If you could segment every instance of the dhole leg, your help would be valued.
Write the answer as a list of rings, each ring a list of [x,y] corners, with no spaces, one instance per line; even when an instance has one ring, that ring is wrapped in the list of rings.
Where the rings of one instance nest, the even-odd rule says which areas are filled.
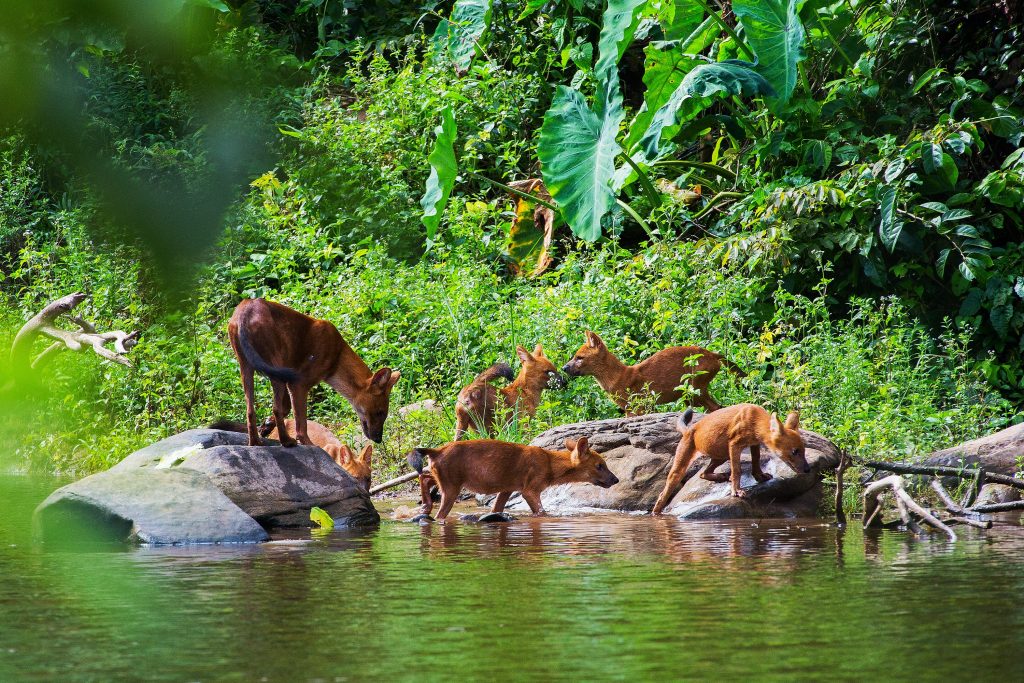
[[[432,510],[433,502],[430,492],[430,488],[436,483],[434,479],[429,473],[425,472],[420,474],[419,480],[421,495],[421,510],[423,514],[429,515]]]
[[[664,487],[652,511],[653,515],[659,515],[671,499],[679,490],[682,480],[685,475],[697,452],[691,432],[683,435],[677,448],[673,463]]]
[[[291,402],[294,408],[295,418],[296,438],[299,443],[306,445],[313,445],[307,434],[307,413],[306,415],[308,390],[304,387],[289,386],[288,391],[291,397]]]
[[[741,463],[741,458],[742,446],[737,444],[730,443],[729,450],[729,459],[731,471],[730,474],[731,492],[733,496],[740,497],[744,497],[744,493],[741,487],[741,478],[742,474]]]
[[[457,487],[449,485],[439,481],[439,485],[441,489],[441,495],[442,495],[439,512],[436,519],[443,522],[446,518],[457,499],[461,490],[461,485]]]
[[[750,446],[752,475],[758,483],[762,483],[771,479],[772,475],[764,472],[761,467],[760,462],[760,445],[757,444]]]
[[[278,434],[278,439],[282,446],[291,447],[296,445],[296,441],[289,436],[286,423],[286,419],[291,406],[287,388],[285,384],[276,381],[272,382],[274,403],[273,408]]]
[[[242,356],[239,356],[241,378],[246,404],[246,416],[248,440],[249,446],[258,446],[263,444],[262,440],[259,435],[257,427],[257,415],[255,406],[254,389],[254,369],[241,361]]]
[[[456,424],[455,428],[454,441],[458,441],[461,440],[468,430],[470,423],[469,417],[467,413],[459,407],[456,408]]]
[[[703,408],[706,414],[720,409],[721,407],[710,394],[707,388],[702,388],[699,393],[694,399],[694,404]]]
[[[724,482],[729,480],[730,475],[727,473],[716,473],[715,470],[726,461],[724,460],[712,460],[702,472],[700,476],[707,481],[718,482]]]
[[[543,508],[540,495],[535,492],[522,491],[522,496],[529,506],[531,510],[535,515],[542,516],[546,514]]]
[[[505,506],[512,492],[502,492],[497,495],[494,501],[491,512],[498,513],[503,512]]]

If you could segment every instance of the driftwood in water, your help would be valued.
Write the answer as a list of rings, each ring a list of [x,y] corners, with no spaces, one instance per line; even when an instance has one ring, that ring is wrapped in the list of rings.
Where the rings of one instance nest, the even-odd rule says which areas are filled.
[[[1020,510],[1024,509],[1024,500],[978,505],[970,508],[970,512],[983,513],[988,513]]]
[[[923,522],[946,533],[950,540],[955,541],[957,537],[954,531],[914,500],[905,490],[902,476],[894,474],[869,485],[863,492],[865,526],[878,515],[880,506],[879,497],[886,489],[891,489],[895,497],[901,517],[906,525],[912,528],[916,525],[910,514],[911,512]]]
[[[16,336],[11,349],[11,363],[15,368],[35,367],[59,349],[66,348],[76,352],[90,346],[96,354],[110,361],[131,367],[131,363],[125,356],[137,342],[139,331],[128,333],[118,330],[101,333],[96,332],[95,326],[70,312],[87,297],[81,292],[68,295],[50,303],[23,326]],[[35,338],[41,335],[56,340],[30,363],[31,347]],[[55,326],[56,319],[63,315],[80,327],[74,331],[62,329]],[[113,341],[113,350],[105,347]]]
[[[411,472],[400,476],[377,485],[370,488],[369,492],[371,495],[407,482],[412,481],[418,478],[419,474],[415,472]]]

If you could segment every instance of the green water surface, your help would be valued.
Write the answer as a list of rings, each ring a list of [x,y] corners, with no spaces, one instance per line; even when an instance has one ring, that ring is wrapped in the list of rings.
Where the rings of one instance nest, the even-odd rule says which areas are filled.
[[[376,530],[334,533],[311,541],[309,531],[297,531],[262,546],[55,549],[31,543],[30,510],[53,486],[13,478],[0,489],[7,502],[0,523],[0,681],[165,680],[169,681],[516,680],[1024,680],[1024,527],[1007,525],[990,531],[962,530],[958,543],[894,532],[864,533],[854,524],[845,531],[819,522],[691,522],[615,514],[569,518],[523,519],[510,524],[483,525],[455,522],[444,525],[386,521]]]

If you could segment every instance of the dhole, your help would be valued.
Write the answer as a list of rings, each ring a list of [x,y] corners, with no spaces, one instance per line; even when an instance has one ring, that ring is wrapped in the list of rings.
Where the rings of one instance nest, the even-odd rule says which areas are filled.
[[[283,305],[262,299],[246,299],[238,305],[228,325],[230,341],[238,359],[246,402],[249,445],[260,445],[254,402],[254,372],[260,372],[271,380],[274,397],[274,416],[277,425],[285,425],[286,417],[294,405],[296,439],[303,444],[312,444],[307,429],[306,407],[308,391],[323,380],[350,402],[358,415],[363,433],[370,440],[380,443],[388,410],[390,393],[401,374],[386,367],[373,373],[342,337],[332,323],[307,316]],[[296,441],[289,436],[286,425],[279,440],[283,446],[294,446]]]
[[[608,489],[620,481],[608,468],[604,458],[589,448],[587,437],[576,440],[565,440],[566,451],[556,451],[493,440],[473,440],[452,442],[437,449],[417,448],[408,455],[408,462],[418,472],[423,473],[425,456],[430,458],[429,470],[441,489],[441,504],[437,519],[442,522],[447,516],[464,486],[475,493],[498,493],[491,511],[501,512],[512,492],[520,491],[534,514],[544,515],[540,494],[550,486],[574,482],[588,482]],[[424,513],[429,514],[432,508],[429,496],[424,488]]]
[[[799,430],[799,413],[790,413],[783,425],[774,412],[770,416],[762,407],[752,404],[738,404],[709,414],[691,426],[693,411],[689,408],[676,424],[681,436],[665,486],[652,511],[656,515],[660,513],[680,488],[681,480],[699,451],[712,458],[700,476],[704,479],[717,482],[730,480],[732,495],[742,497],[745,493],[740,487],[741,472],[740,459],[742,448],[750,446],[752,476],[760,483],[772,478],[760,468],[760,448],[762,444],[775,452],[795,472],[810,473],[810,467],[805,458],[805,445]],[[729,474],[718,474],[713,471],[728,460],[731,470]]]
[[[627,366],[611,353],[598,335],[589,330],[585,332],[586,341],[562,370],[569,376],[593,375],[601,387],[621,409],[625,410],[630,397],[648,390],[656,395],[656,404],[667,403],[677,400],[684,394],[675,387],[682,386],[685,375],[692,375],[688,381],[698,393],[692,400],[692,404],[700,406],[710,413],[721,408],[708,392],[708,386],[723,366],[741,377],[746,375],[739,367],[719,354],[697,346],[681,346],[666,348],[634,366]],[[695,363],[686,359],[700,355]]]
[[[518,409],[522,413],[531,417],[535,415],[544,388],[565,388],[565,381],[554,364],[544,355],[542,347],[539,343],[532,354],[524,347],[517,345],[516,352],[522,364],[521,370],[509,386],[499,388],[488,383],[501,376],[511,380],[511,367],[504,363],[496,363],[480,374],[458,394],[455,410],[456,418],[455,440],[460,440],[472,426],[488,435],[494,423],[496,406],[501,406],[510,410]]]
[[[345,444],[328,428],[314,421],[307,420],[307,431],[313,445],[320,447],[341,467],[369,491],[371,480],[371,472],[372,444],[367,444],[357,457],[349,446]],[[239,422],[222,420],[210,424],[208,428],[247,433],[247,425]],[[274,417],[270,417],[260,426],[259,433],[262,438],[279,439]],[[295,428],[295,422],[289,418],[285,423],[287,431]]]

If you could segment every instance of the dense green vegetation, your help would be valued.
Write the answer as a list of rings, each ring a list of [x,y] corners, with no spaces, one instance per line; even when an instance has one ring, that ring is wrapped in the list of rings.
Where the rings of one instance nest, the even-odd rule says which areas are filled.
[[[693,342],[727,354],[751,374],[744,381],[722,376],[711,387],[721,403],[753,400],[779,410],[802,409],[804,423],[855,453],[908,458],[1012,423],[1024,405],[1023,102],[1021,35],[1005,6],[968,2],[738,2],[708,8],[703,2],[570,0],[559,2],[358,3],[177,1],[165,3],[165,44],[118,14],[56,1],[16,4],[15,20],[0,30],[0,74],[24,65],[26,82],[63,87],[70,113],[32,89],[0,107],[0,309],[5,345],[26,318],[50,300],[79,289],[90,296],[82,311],[101,326],[143,330],[131,370],[67,353],[36,373],[50,389],[25,401],[21,391],[5,398],[15,466],[79,473],[107,467],[146,441],[220,417],[242,417],[244,404],[224,326],[243,296],[267,296],[334,323],[372,366],[390,364],[403,372],[392,406],[438,398],[446,413],[391,414],[381,470],[394,470],[408,446],[450,438],[452,400],[459,387],[494,360],[514,361],[514,346],[541,343],[555,363],[563,364],[593,328],[627,361],[669,345]],[[551,424],[618,414],[591,379],[577,379],[563,392],[549,392],[536,420],[511,426],[507,437],[524,440]],[[546,268],[535,268],[543,231],[525,219],[537,204],[496,186],[542,177],[559,209]],[[353,436],[359,431],[346,402],[322,386],[314,392],[311,416]],[[64,31],[62,17],[78,13],[78,31]],[[269,408],[269,386],[259,382],[260,401]]]

